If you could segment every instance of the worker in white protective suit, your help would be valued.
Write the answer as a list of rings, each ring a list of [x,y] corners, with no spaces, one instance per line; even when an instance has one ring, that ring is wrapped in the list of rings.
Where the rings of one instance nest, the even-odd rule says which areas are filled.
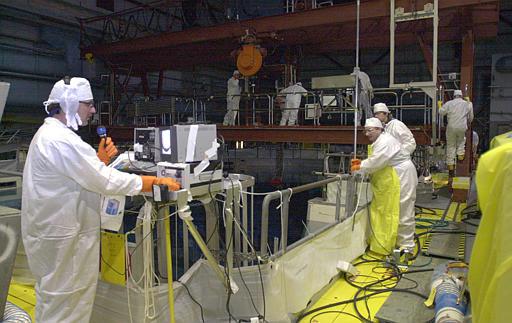
[[[416,148],[416,143],[414,137],[412,133],[406,125],[401,121],[393,117],[385,103],[376,103],[373,108],[374,116],[380,120],[385,126],[385,132],[391,135],[399,141],[405,151],[411,156]]]
[[[473,120],[473,108],[472,103],[463,99],[461,90],[454,90],[454,99],[447,102],[440,107],[439,112],[441,116],[447,116],[448,121],[446,129],[446,146],[447,144],[446,160],[449,170],[454,170],[456,155],[458,160],[463,160],[465,156],[465,133],[468,128],[468,126]]]
[[[392,136],[384,131],[382,123],[378,118],[368,118],[365,124],[365,133],[372,145],[372,152],[368,158],[358,163],[353,163],[352,172],[360,172],[364,174],[371,174],[376,172],[387,166],[392,166],[398,176],[400,183],[400,200],[399,222],[396,242],[396,246],[408,253],[412,253],[415,245],[414,241],[415,225],[415,212],[416,190],[418,180],[416,170],[410,158],[410,154],[405,151],[397,140]]]
[[[227,112],[224,118],[223,125],[234,126],[236,122],[236,118],[239,110],[240,97],[241,91],[239,81],[241,75],[239,71],[235,70],[233,73],[232,77],[228,79],[227,84]]]
[[[93,306],[99,270],[100,228],[100,194],[109,195],[136,195],[142,191],[150,193],[153,184],[167,185],[171,190],[178,190],[180,185],[170,178],[157,179],[153,176],[139,176],[121,172],[106,165],[118,151],[110,138],[102,138],[97,152],[73,131],[87,124],[95,110],[92,92],[88,80],[81,78],[66,78],[55,84],[48,98],[44,103],[46,111],[49,115],[32,139],[24,168],[21,217],[22,236],[30,269],[36,280],[36,322],[89,322]]]
[[[357,125],[360,125],[362,116],[363,110],[365,114],[365,118],[369,118],[373,116],[372,106],[371,105],[371,101],[373,98],[373,87],[370,80],[368,74],[358,69],[358,67],[354,67],[353,73],[350,75],[358,75],[359,83],[359,87],[358,108],[359,112],[358,116]]]
[[[282,113],[282,117],[280,123],[281,126],[287,125],[292,126],[297,124],[297,118],[302,96],[307,96],[307,90],[303,87],[301,82],[297,82],[297,83],[286,88],[280,93],[286,94],[285,107]]]

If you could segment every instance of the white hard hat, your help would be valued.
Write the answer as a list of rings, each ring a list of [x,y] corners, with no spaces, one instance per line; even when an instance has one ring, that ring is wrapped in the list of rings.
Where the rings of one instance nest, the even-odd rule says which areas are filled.
[[[376,103],[373,107],[373,111],[374,113],[381,112],[390,113],[390,112],[386,104],[384,103]]]
[[[366,127],[372,127],[379,128],[383,128],[382,122],[377,118],[373,117],[371,118],[366,119],[365,126]]]
[[[240,72],[238,70],[234,70],[233,73],[233,75],[240,75]]]
[[[74,77],[70,79],[68,85],[63,79],[55,83],[50,93],[48,100],[43,103],[47,112],[48,112],[48,105],[58,103],[63,112],[66,114],[67,126],[77,130],[79,125],[82,125],[82,121],[78,115],[79,101],[88,101],[93,100],[93,96],[89,81],[84,78]]]
[[[302,83],[301,82],[297,82],[296,85],[302,86]]]
[[[462,98],[462,94],[463,95],[461,90],[455,90],[454,92],[454,96],[461,96]]]

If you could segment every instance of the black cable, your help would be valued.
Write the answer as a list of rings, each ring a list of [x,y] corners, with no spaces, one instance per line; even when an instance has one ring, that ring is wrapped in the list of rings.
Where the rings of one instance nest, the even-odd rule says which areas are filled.
[[[351,299],[333,303],[322,306],[303,313],[299,315],[297,321],[299,321],[303,318],[316,312],[333,307],[359,301],[373,296],[379,294],[386,292],[391,292],[395,291],[402,292],[408,292],[420,295],[426,299],[427,297],[419,293],[413,291],[396,288],[388,288],[384,289],[380,289],[373,291],[373,293]],[[425,272],[433,271],[433,268],[412,270],[405,272],[401,272],[399,268],[394,264],[385,261],[379,260],[364,260],[353,265],[356,266],[364,263],[379,262],[383,262],[391,265],[395,270],[398,276],[391,276],[384,278],[373,284],[373,285],[398,277],[409,274]]]
[[[341,311],[327,311],[325,312],[319,313],[310,318],[310,321],[308,322],[312,323],[315,318],[322,315],[331,313],[332,314],[334,313],[339,314],[348,315],[354,318],[359,320],[359,321],[363,322],[359,317],[353,314],[347,312]]]
[[[251,302],[253,307],[258,315],[259,316],[261,316],[261,314],[257,308],[254,302],[254,300],[252,294],[249,289],[244,279],[241,271],[240,266],[237,266],[239,273],[241,279],[243,284],[245,287],[250,297]]]
[[[392,289],[375,291],[371,294],[366,294],[361,297],[357,296],[365,289],[360,289],[356,294],[352,300],[355,311],[364,322],[372,323],[374,322],[370,320],[363,316],[360,312],[357,306],[357,302],[362,299],[366,299],[373,296],[384,293],[393,292],[402,292],[407,293],[418,296],[425,299],[425,301],[429,297],[418,292],[407,289],[393,288]],[[371,318],[371,313],[369,313],[369,314]]]
[[[297,320],[298,321],[299,321],[303,318],[314,313],[333,307],[341,305],[343,305],[351,303],[355,300],[355,301],[359,301],[369,297],[387,292],[400,291],[399,289],[390,289],[388,290],[382,290],[371,293],[361,297],[359,297],[356,299],[351,299],[333,303],[322,306],[304,313],[300,314]],[[413,292],[408,290],[404,292]],[[426,298],[424,295],[420,294],[421,296]]]
[[[414,282],[416,286],[407,288],[396,288],[398,283],[406,272],[402,273],[396,265],[392,267],[395,271],[395,275],[390,276],[369,284],[359,289],[354,296],[354,301],[353,305],[356,312],[363,320],[367,322],[371,322],[371,315],[370,310],[368,304],[368,298],[364,299],[366,308],[368,313],[369,319],[368,319],[361,314],[357,306],[357,301],[355,301],[358,297],[361,292],[365,293],[365,296],[367,291],[381,292],[398,291],[409,291],[409,292],[422,295],[410,289],[412,289],[418,286],[418,282],[408,278],[404,278]],[[396,285],[392,288],[376,289],[372,287],[378,284],[381,284],[385,281],[393,279],[394,278],[398,278]],[[425,269],[421,270],[415,270],[407,273],[415,273],[428,271],[432,271],[432,269]]]
[[[423,235],[432,234],[461,234],[476,235],[476,233],[472,233],[472,232],[457,230],[451,231],[445,230],[447,231],[439,230],[437,231],[427,231],[420,233],[417,234],[418,237]]]
[[[180,283],[183,287],[184,286],[187,291],[188,294],[192,301],[197,304],[200,308],[201,318],[203,323],[205,323],[204,315],[203,312],[203,308],[199,302],[193,297],[187,285],[184,283],[178,280],[176,282]]]
[[[102,253],[100,253],[101,261],[104,263],[117,274],[121,276],[125,276],[126,272],[122,273],[118,271],[110,264],[105,260]]]
[[[436,211],[432,208],[425,207],[421,206],[415,205],[415,209],[419,210],[420,211],[415,213],[419,214],[432,215],[438,215]],[[427,211],[429,212],[424,212]]]

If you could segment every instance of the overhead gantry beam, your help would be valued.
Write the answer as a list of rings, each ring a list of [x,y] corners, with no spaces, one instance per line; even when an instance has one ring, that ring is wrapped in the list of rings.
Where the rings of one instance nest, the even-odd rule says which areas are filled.
[[[93,45],[82,49],[82,54],[89,52],[95,56],[117,64],[133,64],[136,70],[155,71],[163,69],[178,69],[197,65],[231,61],[229,53],[238,46],[238,39],[249,30],[255,30],[263,46],[272,47],[279,45],[302,45],[306,53],[325,53],[345,49],[353,49],[355,45],[355,29],[356,5],[351,3],[280,15],[263,17],[213,26],[192,28],[177,32],[170,32],[106,44]],[[440,26],[440,41],[461,41],[461,29],[455,18],[462,12],[471,12],[472,29],[475,39],[496,36],[499,18],[499,0],[442,0],[439,4]],[[372,0],[361,2],[361,48],[389,47],[389,0]],[[422,24],[412,24],[397,33],[397,46],[414,43],[418,40],[414,33],[426,29]],[[424,4],[432,0],[415,0],[416,10],[422,10]],[[397,0],[397,5],[410,9],[410,0]]]

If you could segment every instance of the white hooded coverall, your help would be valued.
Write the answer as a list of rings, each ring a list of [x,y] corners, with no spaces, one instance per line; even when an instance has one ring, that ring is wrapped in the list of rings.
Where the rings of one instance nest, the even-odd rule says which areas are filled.
[[[411,156],[416,148],[416,143],[414,137],[412,133],[409,129],[402,121],[395,119],[391,119],[385,126],[385,132],[391,135],[398,140],[404,150]]]
[[[399,225],[397,235],[397,246],[410,249],[414,248],[415,214],[416,189],[418,180],[415,167],[410,159],[410,155],[402,149],[401,145],[394,137],[387,133],[383,132],[372,145],[372,154],[366,159],[361,162],[361,171],[370,174],[386,166],[392,166],[396,171],[400,181],[400,212]]]
[[[358,117],[359,125],[361,119],[362,111],[366,112],[365,113],[365,118],[369,118],[373,117],[373,109],[371,103],[373,96],[373,87],[370,80],[368,74],[362,71],[359,71],[359,94],[358,103],[359,113]],[[351,75],[355,75],[354,71]]]
[[[103,164],[98,158],[94,149],[60,121],[49,116],[32,139],[24,168],[21,219],[23,241],[26,251],[29,266],[36,279],[36,321],[45,323],[80,322],[89,322],[93,306],[99,270],[100,224],[100,193],[107,195],[136,195],[142,190],[142,181],[139,176],[120,172]]]
[[[284,89],[281,93],[286,94],[286,98],[285,107],[284,111],[282,111],[282,117],[280,123],[281,127],[287,124],[290,125],[295,125],[297,122],[298,112],[300,105],[302,96],[307,94],[307,90],[297,83],[297,84],[288,87]]]
[[[239,109],[240,96],[241,92],[239,85],[239,79],[232,77],[227,81],[227,112],[224,118],[223,125],[235,125],[236,119],[237,114]]]
[[[455,161],[456,155],[465,155],[465,133],[467,129],[468,122],[471,123],[473,119],[473,108],[472,103],[465,100],[459,97],[456,98],[445,103],[439,110],[439,114],[442,116],[447,116],[448,121],[446,131],[447,154],[446,158],[447,165],[455,165]]]

